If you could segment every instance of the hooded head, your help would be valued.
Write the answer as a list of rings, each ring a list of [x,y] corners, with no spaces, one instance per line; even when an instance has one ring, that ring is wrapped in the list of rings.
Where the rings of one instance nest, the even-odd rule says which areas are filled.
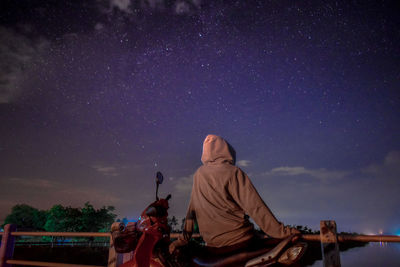
[[[214,135],[208,135],[205,139],[203,143],[203,150],[201,160],[203,164],[210,163],[220,163],[227,162],[231,164],[235,164],[236,157],[236,153],[232,146],[226,141],[222,138],[218,136]]]

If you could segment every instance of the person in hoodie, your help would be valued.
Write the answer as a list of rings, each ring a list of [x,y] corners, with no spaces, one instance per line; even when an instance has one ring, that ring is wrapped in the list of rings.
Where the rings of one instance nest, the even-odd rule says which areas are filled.
[[[217,248],[230,247],[234,247],[241,244],[246,244],[255,239],[255,232],[253,224],[249,220],[249,216],[253,219],[256,224],[270,237],[281,239],[293,234],[301,233],[296,229],[285,226],[277,220],[271,211],[264,202],[248,177],[239,167],[235,166],[235,150],[221,137],[214,135],[208,135],[204,140],[201,160],[203,164],[195,173],[190,200],[185,222],[183,234],[169,246],[172,254],[177,248],[187,244],[191,237],[194,226],[194,220],[197,221],[200,233],[207,246]]]

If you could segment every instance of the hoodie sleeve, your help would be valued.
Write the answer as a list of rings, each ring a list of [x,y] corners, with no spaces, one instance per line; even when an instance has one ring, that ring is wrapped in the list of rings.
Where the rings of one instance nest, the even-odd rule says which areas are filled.
[[[289,227],[285,226],[277,220],[271,211],[264,202],[258,193],[248,177],[240,168],[237,168],[236,175],[230,181],[229,186],[229,190],[232,197],[243,210],[247,214],[251,217],[260,228],[269,236],[276,238],[283,238],[295,233],[295,230]]]

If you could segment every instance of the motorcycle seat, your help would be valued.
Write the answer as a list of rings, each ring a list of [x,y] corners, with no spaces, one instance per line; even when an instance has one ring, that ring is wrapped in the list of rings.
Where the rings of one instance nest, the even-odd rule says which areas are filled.
[[[276,257],[282,250],[291,240],[292,236],[291,236],[280,241],[277,245],[273,247],[269,246],[265,246],[254,250],[246,251],[241,250],[233,251],[228,254],[215,254],[211,253],[207,254],[201,254],[193,258],[192,263],[194,266],[201,267],[213,267],[244,266],[248,261],[261,256],[268,262],[275,260]],[[277,240],[271,240],[276,243]]]

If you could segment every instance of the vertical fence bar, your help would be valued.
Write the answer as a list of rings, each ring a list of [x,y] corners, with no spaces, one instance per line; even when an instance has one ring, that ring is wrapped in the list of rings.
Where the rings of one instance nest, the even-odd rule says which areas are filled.
[[[340,257],[338,244],[336,230],[336,221],[320,221],[320,231],[321,247],[324,265],[324,267],[341,267],[340,261]]]
[[[14,236],[11,235],[11,231],[12,232],[16,230],[16,225],[8,224],[4,226],[4,231],[1,242],[0,253],[0,267],[10,267],[12,266],[6,263],[7,259],[12,259],[13,254],[14,250]]]

